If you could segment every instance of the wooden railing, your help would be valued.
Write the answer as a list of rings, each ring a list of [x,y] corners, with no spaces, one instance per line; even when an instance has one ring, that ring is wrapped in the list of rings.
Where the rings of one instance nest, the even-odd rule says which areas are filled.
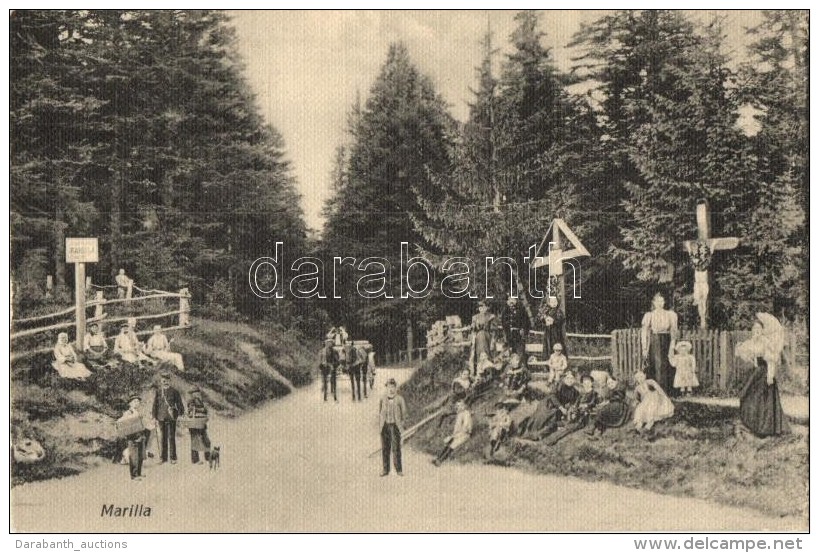
[[[167,331],[188,328],[190,324],[190,295],[185,288],[177,292],[171,292],[159,290],[144,290],[133,287],[144,294],[130,297],[105,299],[98,294],[96,298],[87,302],[85,308],[94,310],[94,315],[86,320],[88,325],[96,323],[113,324],[131,320],[140,321],[168,319],[170,324],[163,325],[163,330]],[[51,351],[56,338],[55,333],[75,327],[75,306],[51,313],[18,319],[12,317],[11,348],[11,360]],[[120,304],[126,304],[130,307],[138,306],[142,302],[159,299],[175,299],[178,303],[178,308],[159,313],[135,314],[121,314],[112,318],[105,312],[105,307]],[[26,348],[15,347],[14,340],[18,343],[21,338],[31,338],[42,334],[42,340],[38,340],[40,346],[28,344]],[[56,319],[66,319],[51,324],[16,330],[21,325],[27,326],[32,323]],[[137,336],[151,334],[152,330],[136,331]],[[40,347],[47,339],[51,345]],[[82,344],[76,344],[77,349],[82,350]],[[113,340],[114,336],[110,336],[106,339]]]

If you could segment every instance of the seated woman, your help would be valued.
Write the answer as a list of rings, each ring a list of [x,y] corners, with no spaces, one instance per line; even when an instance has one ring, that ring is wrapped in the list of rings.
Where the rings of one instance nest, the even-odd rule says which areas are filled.
[[[108,353],[108,346],[104,335],[99,324],[92,324],[90,332],[85,335],[84,339],[83,352],[87,360],[92,363],[103,364],[107,361]]]
[[[68,343],[68,333],[59,333],[53,352],[55,360],[52,365],[62,378],[66,378],[80,380],[85,380],[91,373],[84,364],[80,362],[74,348]]]
[[[506,386],[508,395],[521,395],[530,379],[528,368],[521,361],[520,356],[516,353],[512,353],[509,363],[506,369]]]
[[[532,440],[538,440],[556,431],[559,422],[567,417],[570,411],[580,397],[580,393],[575,386],[575,376],[570,370],[563,374],[563,380],[554,394],[540,400],[535,411],[523,425],[522,432],[522,438]]]
[[[445,438],[445,446],[433,462],[436,466],[440,466],[443,461],[449,457],[462,445],[470,438],[473,427],[471,412],[467,409],[465,400],[461,399],[456,402],[456,407],[457,415],[454,426],[452,435]]]
[[[124,361],[130,363],[138,363],[142,361],[154,362],[143,353],[143,345],[139,340],[131,326],[126,324],[121,327],[121,332],[115,339],[113,351],[117,355]]]
[[[608,391],[607,397],[600,403],[596,412],[586,429],[590,437],[594,439],[604,432],[605,428],[617,428],[623,425],[628,418],[629,410],[624,389],[614,377],[609,376],[606,383]]]
[[[184,371],[184,364],[182,354],[170,351],[170,343],[165,334],[161,332],[161,325],[155,325],[153,328],[153,334],[148,340],[145,347],[145,353],[149,356],[160,361],[165,361],[171,363],[180,371]]]
[[[647,379],[645,373],[640,371],[635,374],[636,392],[639,402],[635,409],[633,420],[635,425],[635,429],[639,432],[650,431],[656,422],[672,416],[674,413],[674,405],[657,382],[651,379]]]
[[[449,406],[442,414],[439,419],[439,429],[447,419],[457,415],[457,411],[456,406],[459,401],[467,401],[471,395],[473,390],[473,381],[470,375],[471,373],[469,366],[463,368],[452,382],[451,387],[451,391],[444,404]]]
[[[584,375],[581,379],[582,390],[575,404],[570,407],[566,416],[566,424],[562,429],[550,435],[546,441],[547,445],[554,445],[564,437],[583,428],[588,424],[599,401],[599,397],[597,393],[594,389],[594,381],[590,375]]]

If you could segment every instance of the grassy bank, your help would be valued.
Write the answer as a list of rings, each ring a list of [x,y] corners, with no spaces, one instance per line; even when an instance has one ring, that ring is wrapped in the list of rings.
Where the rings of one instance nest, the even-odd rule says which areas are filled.
[[[12,407],[11,420],[13,439],[17,442],[24,438],[30,438],[40,443],[46,455],[42,461],[30,464],[12,463],[12,483],[70,475],[115,457],[119,446],[114,431],[114,421],[125,410],[128,394],[142,392],[147,399],[158,369],[127,365],[97,371],[85,382],[61,379],[50,366],[50,353],[22,359],[12,365],[11,392]],[[190,329],[173,334],[172,349],[184,355],[186,372],[173,374],[173,385],[184,393],[196,384],[202,388],[205,401],[212,413],[233,418],[265,401],[288,394],[291,386],[298,387],[309,383],[314,365],[315,345],[304,341],[298,333],[276,326],[256,326],[195,318]]]
[[[674,417],[658,424],[652,437],[648,439],[630,432],[630,425],[607,431],[598,442],[590,440],[582,431],[568,436],[552,447],[540,442],[510,440],[500,453],[496,462],[525,471],[573,476],[593,481],[603,480],[622,485],[666,494],[699,498],[735,506],[752,508],[770,515],[808,517],[808,427],[792,424],[792,434],[779,437],[759,439],[743,430],[736,409],[690,403],[677,403]],[[446,395],[451,381],[466,358],[455,354],[445,354],[425,363],[402,388],[414,422],[431,413]],[[497,388],[471,405],[474,421],[473,437],[458,451],[455,462],[486,463],[484,454],[488,438],[488,415],[503,391]],[[423,426],[411,440],[414,446],[430,454],[438,454],[446,436],[451,432],[452,418],[439,429],[436,421]]]

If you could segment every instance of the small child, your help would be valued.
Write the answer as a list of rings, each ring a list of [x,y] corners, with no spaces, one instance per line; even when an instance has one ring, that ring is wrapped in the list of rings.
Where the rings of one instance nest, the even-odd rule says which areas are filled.
[[[506,393],[510,396],[520,396],[526,389],[527,385],[530,380],[530,376],[527,365],[521,362],[520,354],[516,353],[512,353],[509,364],[506,370]]]
[[[692,345],[690,341],[681,341],[676,343],[675,350],[676,354],[669,355],[669,362],[675,369],[675,375],[673,383],[673,387],[680,390],[685,395],[690,395],[693,388],[698,387],[699,383],[696,374],[696,361],[695,356],[691,353]]]
[[[479,358],[476,369],[476,377],[481,381],[490,380],[494,377],[495,365],[489,358],[488,354],[485,352],[481,352]]]
[[[563,373],[565,372],[568,367],[568,361],[563,352],[563,345],[557,342],[553,347],[553,352],[550,356],[549,360],[550,374],[550,382],[561,382]]]
[[[650,431],[656,422],[671,417],[674,413],[674,405],[657,382],[651,379],[647,379],[644,372],[638,371],[634,376],[636,386],[635,391],[638,401],[633,416],[634,428],[638,432]]]
[[[131,480],[141,480],[143,476],[141,474],[144,457],[145,441],[145,434],[144,429],[126,436],[127,447],[126,452]],[[120,418],[119,421],[135,418],[142,419],[142,414],[139,410],[142,398],[138,395],[132,395],[129,399],[129,407]]]

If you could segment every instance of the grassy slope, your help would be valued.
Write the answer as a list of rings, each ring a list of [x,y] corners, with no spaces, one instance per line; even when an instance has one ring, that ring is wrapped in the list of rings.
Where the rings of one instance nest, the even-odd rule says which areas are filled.
[[[157,369],[126,365],[98,372],[85,382],[62,380],[50,368],[50,355],[40,355],[21,360],[13,365],[11,385],[12,409],[11,420],[14,434],[35,437],[43,446],[48,454],[43,462],[33,465],[14,464],[12,468],[12,483],[74,474],[115,455],[118,448],[112,422],[126,409],[127,396],[134,392],[146,391],[155,380]],[[186,372],[174,374],[174,385],[184,393],[194,385],[199,385],[212,412],[225,416],[236,416],[266,400],[283,396],[290,391],[276,376],[274,370],[297,387],[309,383],[314,365],[314,347],[303,342],[298,333],[276,326],[252,327],[242,324],[194,319],[192,328],[172,335],[172,349],[185,355]],[[262,358],[251,358],[241,347],[242,343],[250,344],[263,353]]]
[[[628,431],[631,426],[607,431],[599,441],[590,441],[583,432],[573,434],[551,447],[539,442],[510,441],[501,452],[503,463],[523,470],[575,476],[588,480],[606,480],[622,485],[674,495],[695,497],[732,505],[748,507],[773,515],[808,516],[808,464],[807,427],[792,425],[793,433],[782,437],[759,439],[741,430],[736,410],[689,403],[678,403],[674,417],[657,425],[654,437],[648,440]],[[402,389],[415,423],[434,410],[430,406],[439,404],[464,359],[456,355],[445,354],[424,364]],[[488,413],[492,412],[499,390],[476,401],[471,407],[475,424],[472,437],[457,453],[457,462],[484,462],[484,451],[488,438]],[[426,425],[411,439],[415,446],[431,454],[437,454],[452,426],[452,418],[438,430],[436,421]]]

